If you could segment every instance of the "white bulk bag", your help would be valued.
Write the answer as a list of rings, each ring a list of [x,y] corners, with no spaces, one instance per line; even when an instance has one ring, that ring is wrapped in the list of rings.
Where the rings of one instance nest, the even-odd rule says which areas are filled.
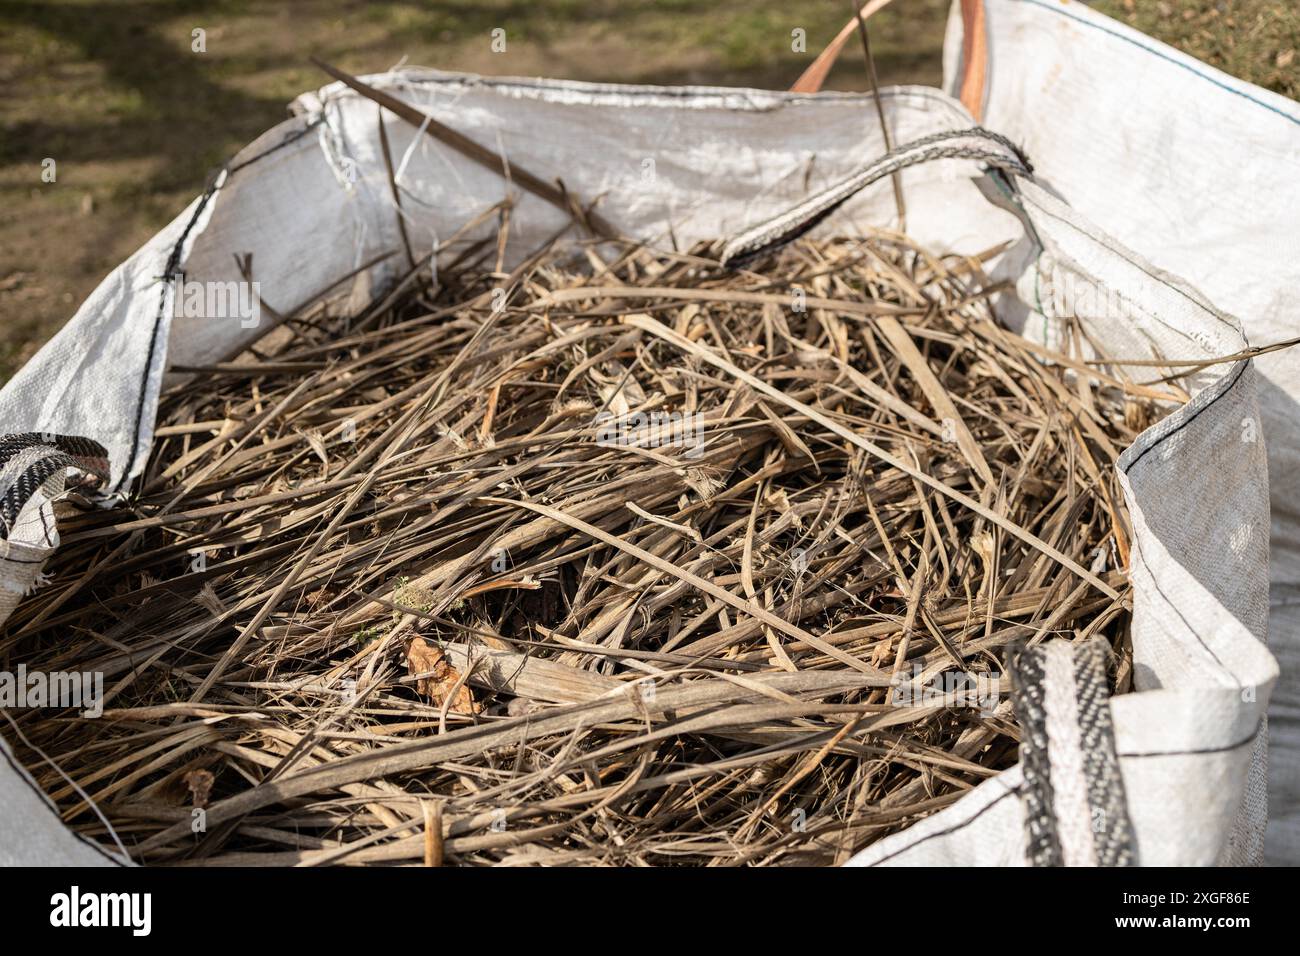
[[[1251,345],[1266,345],[1300,336],[1300,104],[1229,76],[1071,0],[982,0],[982,26],[972,17],[971,35],[982,29],[987,50],[984,85],[971,104],[986,125],[1015,139],[1035,161],[1047,182],[1074,208],[1158,267],[1183,277],[1223,310],[1239,318]],[[1279,658],[1281,674],[1269,712],[1269,826],[1265,849],[1269,863],[1300,863],[1300,349],[1289,349],[1256,359],[1271,490],[1271,599],[1270,650]],[[956,96],[966,75],[960,2],[954,2],[945,49],[945,87]]]
[[[1141,435],[1119,462],[1133,524],[1135,691],[1108,703],[1139,862],[1146,864],[1238,863],[1258,860],[1263,820],[1257,786],[1264,748],[1263,715],[1277,670],[1263,643],[1268,615],[1268,496],[1263,442],[1247,439],[1241,424],[1258,416],[1259,377],[1250,363],[1237,362],[1200,371],[1186,380],[1194,401]],[[123,489],[145,464],[164,369],[223,359],[265,328],[245,329],[233,319],[172,317],[171,287],[159,279],[182,268],[191,281],[239,281],[234,256],[252,254],[252,273],[268,306],[286,312],[401,242],[377,134],[376,104],[334,84],[295,103],[299,113],[243,150],[201,198],[104,280],[65,328],[0,391],[0,431],[87,435],[109,449],[113,490]],[[853,174],[887,152],[868,97],[493,79],[408,69],[366,79],[437,119],[599,206],[604,218],[626,234],[663,244],[737,234]],[[1050,282],[1074,280],[1126,296],[1125,316],[1081,314],[1093,337],[1113,354],[1199,358],[1235,353],[1246,345],[1239,326],[1181,280],[1157,270],[1053,194],[1052,165],[1039,163],[1038,178],[989,179],[968,159],[940,159],[902,171],[910,234],[937,251],[975,252],[1012,240],[997,269],[1017,282],[1018,296],[1004,296],[999,307],[1051,342]],[[1025,863],[1025,783],[1019,766],[991,779],[945,810],[859,854],[855,862]],[[506,194],[506,181],[389,115],[386,126],[400,173],[408,232],[419,256]],[[106,855],[72,836],[1,744],[9,763],[0,767],[0,862],[102,862]],[[961,103],[936,90],[908,86],[884,91],[885,113],[896,144],[973,126]],[[48,502],[38,495],[0,553],[0,586],[14,596],[33,583],[41,557],[57,545]],[[566,221],[560,210],[516,189],[508,259],[515,262]],[[880,182],[861,191],[819,228],[846,235],[895,222],[891,187]],[[395,279],[401,267],[387,259],[338,292],[360,303]],[[1055,812],[1065,843],[1087,843],[1090,821]],[[1084,746],[1083,734],[1050,728],[1055,748]],[[1054,764],[1054,780],[1077,784]]]

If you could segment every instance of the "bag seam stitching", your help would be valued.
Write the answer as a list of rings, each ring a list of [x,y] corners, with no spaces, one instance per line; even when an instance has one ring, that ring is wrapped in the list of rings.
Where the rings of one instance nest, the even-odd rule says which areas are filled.
[[[1109,28],[1102,24],[1092,22],[1086,18],[1049,5],[1041,0],[1009,0],[1013,2],[1031,5],[1059,15],[1111,37],[1130,44],[1145,52],[1192,74],[1231,94],[1242,98],[1299,126],[1300,118],[1289,113],[1279,107],[1265,102],[1214,77],[1199,70],[1193,66],[1147,45],[1134,38]]]

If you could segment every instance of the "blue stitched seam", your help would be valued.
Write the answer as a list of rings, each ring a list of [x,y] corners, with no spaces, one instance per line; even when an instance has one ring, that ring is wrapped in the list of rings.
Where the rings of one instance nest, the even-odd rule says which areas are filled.
[[[1097,30],[1133,45],[1140,49],[1187,71],[1234,95],[1241,97],[1300,126],[1300,117],[1295,116],[1276,106],[1266,103],[1211,76],[1202,72],[1191,65],[1150,47],[1131,37],[1044,2],[1040,0],[1008,0],[1008,2],[1027,3],[1066,17],[1083,25]]]

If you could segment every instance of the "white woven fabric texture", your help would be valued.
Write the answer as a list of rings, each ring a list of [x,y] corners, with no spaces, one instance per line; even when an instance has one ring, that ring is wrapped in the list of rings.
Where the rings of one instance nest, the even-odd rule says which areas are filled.
[[[1300,329],[1300,236],[1294,224],[1300,201],[1300,104],[1229,76],[1071,0],[985,0],[989,53],[984,122],[1021,144],[1067,203],[1158,267],[1185,278],[1224,311],[1238,317],[1252,346],[1293,338]],[[1300,583],[1300,348],[1258,358],[1258,391],[1271,483],[1271,576],[1277,605]],[[1300,732],[1294,703],[1300,695],[1300,629],[1294,616],[1275,616],[1268,640],[1283,664],[1270,738],[1270,825],[1266,854],[1269,862],[1300,864]],[[955,3],[945,50],[945,89],[956,92],[961,74],[961,19]],[[1262,800],[1263,778],[1252,781],[1252,800]],[[1217,558],[1235,565],[1231,549]],[[1261,536],[1262,526],[1238,533]]]

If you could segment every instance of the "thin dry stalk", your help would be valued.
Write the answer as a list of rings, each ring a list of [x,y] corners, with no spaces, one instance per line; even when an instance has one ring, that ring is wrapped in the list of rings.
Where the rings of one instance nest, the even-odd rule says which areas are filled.
[[[108,710],[100,721],[54,712],[19,713],[11,742],[72,827],[147,862],[225,864],[755,864],[834,861],[946,805],[1017,758],[1004,680],[984,684],[984,708],[969,706],[976,677],[1001,674],[1012,643],[1104,634],[1126,668],[1128,521],[1112,464],[1135,431],[1179,400],[1180,392],[1133,386],[1080,354],[1054,355],[997,325],[979,259],[934,258],[892,233],[863,240],[800,242],[752,272],[720,273],[704,248],[678,255],[625,244],[614,261],[543,248],[507,276],[497,272],[504,243],[458,237],[442,253],[436,288],[418,268],[354,322],[316,305],[284,334],[164,395],[155,450],[137,498],[108,512],[60,504],[64,544],[48,567],[51,584],[26,599],[6,623],[0,653],[33,669],[102,672]]]

